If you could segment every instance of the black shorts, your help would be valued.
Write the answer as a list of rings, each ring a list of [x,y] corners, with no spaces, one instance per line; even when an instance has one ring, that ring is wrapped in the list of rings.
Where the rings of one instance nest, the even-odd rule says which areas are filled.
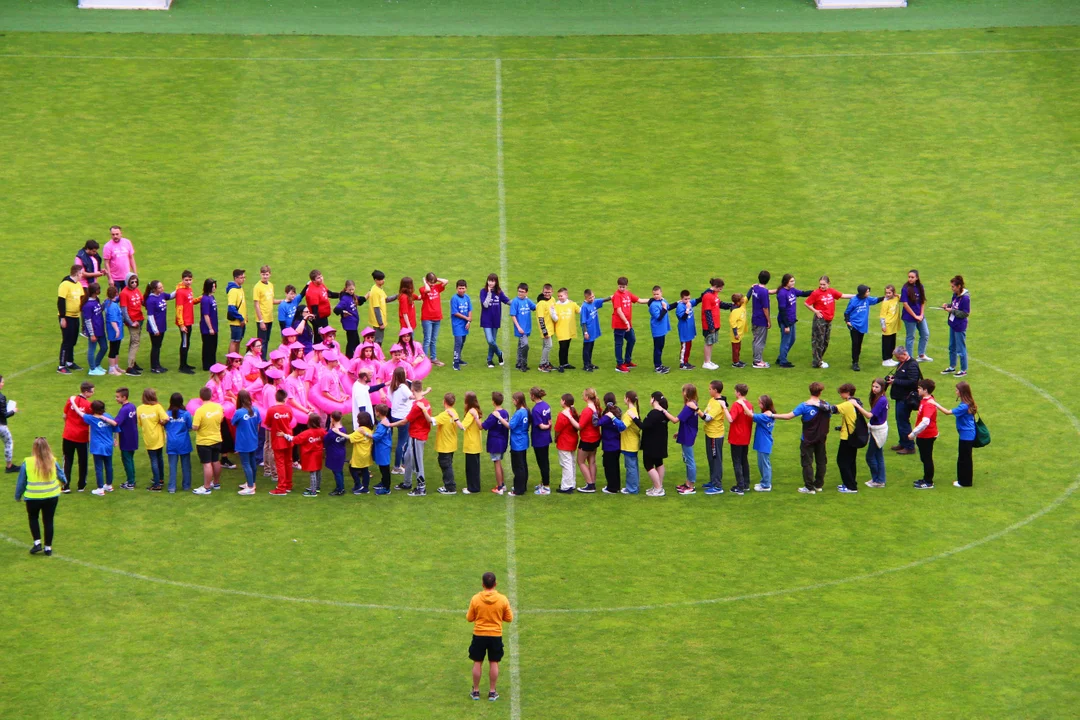
[[[598,448],[600,444],[600,441],[596,441],[592,442],[581,441],[579,444],[579,450],[587,452],[595,452]]]
[[[474,635],[469,648],[469,656],[472,661],[477,662],[483,662],[486,652],[487,658],[490,662],[500,662],[503,656],[504,652],[503,640],[501,636],[480,636]]]
[[[642,460],[644,469],[647,471],[653,469],[663,467],[664,462],[664,458],[660,457],[655,457],[643,456]]]
[[[219,462],[221,457],[221,443],[216,443],[212,445],[196,445],[199,461],[204,464]]]

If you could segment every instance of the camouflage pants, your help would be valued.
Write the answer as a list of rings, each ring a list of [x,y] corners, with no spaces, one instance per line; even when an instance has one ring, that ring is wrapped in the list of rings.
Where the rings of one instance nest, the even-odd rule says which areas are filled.
[[[813,365],[816,366],[820,365],[828,348],[831,334],[831,322],[815,317],[812,322],[812,334],[811,341],[813,360]]]

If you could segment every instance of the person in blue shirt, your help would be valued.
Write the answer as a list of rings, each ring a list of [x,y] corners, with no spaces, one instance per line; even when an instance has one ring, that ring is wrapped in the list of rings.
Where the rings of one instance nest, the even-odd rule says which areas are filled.
[[[121,342],[124,337],[124,324],[123,313],[118,300],[118,292],[115,286],[111,286],[106,290],[107,298],[103,308],[106,336],[108,343],[108,352],[109,364],[108,375],[121,375],[125,373],[118,368],[118,359]]]
[[[91,404],[91,413],[82,415],[84,421],[90,428],[89,450],[94,459],[97,488],[91,492],[95,495],[102,496],[108,492],[112,492],[113,472],[112,462],[114,434],[119,431],[118,424],[111,415],[105,413],[105,403],[99,400],[94,400]]]
[[[971,487],[973,483],[973,475],[972,452],[976,438],[976,414],[979,408],[973,399],[970,383],[962,381],[955,385],[956,396],[960,403],[955,408],[949,409],[941,405],[931,398],[931,402],[943,413],[954,417],[958,434],[957,480],[952,484],[956,487]]]
[[[460,370],[461,366],[469,364],[461,359],[462,350],[471,326],[472,314],[472,302],[467,293],[467,283],[463,278],[456,282],[456,294],[450,298],[450,307],[452,331],[454,339],[454,349],[453,366],[454,370]]]
[[[298,294],[294,285],[288,284],[285,288],[285,299],[278,305],[278,312],[279,330],[295,327],[295,317],[299,306],[303,298]]]
[[[527,296],[528,290],[528,283],[519,283],[517,290],[517,296],[509,303],[509,310],[514,329],[514,334],[518,341],[516,363],[515,368],[522,372],[528,371],[529,336],[531,335],[533,313],[536,309],[536,303]]]
[[[661,286],[655,285],[652,292],[652,297],[649,301],[650,327],[653,340],[653,349],[654,369],[657,374],[667,374],[671,369],[662,364],[662,355],[666,338],[671,329],[670,319],[668,315],[669,306],[663,295]]]
[[[689,290],[683,289],[680,294],[680,300],[676,307],[677,325],[680,343],[680,361],[679,368],[683,370],[692,370],[696,367],[689,362],[689,357],[693,341],[696,336],[696,329],[694,308],[699,302],[699,298],[691,298]]]
[[[601,326],[599,320],[599,310],[605,302],[609,302],[610,298],[596,298],[591,289],[585,289],[584,294],[584,301],[580,308],[580,318],[583,334],[583,343],[582,358],[584,371],[591,372],[600,368],[592,363],[592,359],[595,341],[601,336]]]
[[[524,393],[520,392],[513,393],[512,398],[515,410],[512,416],[507,421],[501,413],[493,415],[509,432],[509,444],[511,455],[511,467],[513,475],[513,488],[510,494],[514,496],[526,495],[528,482],[528,470],[527,455],[530,439],[529,435],[531,420]]]
[[[168,492],[172,494],[176,493],[176,478],[177,464],[180,464],[182,472],[182,490],[187,491],[191,490],[191,466],[190,457],[193,450],[190,434],[192,429],[192,416],[185,408],[183,396],[179,393],[173,393],[170,397],[169,408],[167,412],[168,419],[165,426],[166,438],[166,450],[169,461],[169,475]]]
[[[866,285],[859,285],[855,296],[850,298],[843,314],[850,333],[851,341],[852,370],[860,371],[859,361],[864,337],[869,330],[869,307],[882,301],[884,297],[870,297],[870,287]]]
[[[775,410],[773,402],[769,395],[761,395],[758,400],[760,412],[753,415],[753,420],[756,427],[753,444],[754,449],[757,455],[757,462],[761,481],[753,487],[756,492],[771,492],[772,471],[771,462],[771,454],[773,446],[773,431],[775,423],[773,416]]]
[[[372,440],[372,462],[380,469],[381,481],[375,488],[375,495],[386,495],[391,493],[391,479],[390,466],[393,448],[392,435],[393,431],[389,419],[390,408],[385,403],[380,403],[374,406],[375,424]]]
[[[822,383],[816,381],[809,384],[809,399],[800,404],[791,412],[773,415],[773,420],[789,420],[795,417],[800,417],[802,421],[802,429],[800,453],[804,485],[797,490],[805,494],[814,494],[823,490],[827,466],[826,441],[830,427],[831,405],[820,397],[825,388]]]
[[[236,404],[236,410],[230,421],[234,431],[234,450],[239,454],[246,481],[246,487],[241,489],[238,494],[245,495],[255,495],[256,453],[260,445],[259,434],[262,418],[260,411],[253,407],[251,396],[247,390],[241,390],[237,393]]]

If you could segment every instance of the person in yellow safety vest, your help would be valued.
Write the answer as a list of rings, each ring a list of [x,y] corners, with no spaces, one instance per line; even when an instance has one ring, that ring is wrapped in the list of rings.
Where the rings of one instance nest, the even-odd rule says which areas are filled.
[[[53,521],[62,487],[67,481],[64,471],[56,459],[45,437],[38,437],[34,439],[32,455],[26,458],[20,469],[16,484],[15,501],[25,500],[30,528],[34,543],[30,550],[31,554],[42,553],[51,557],[54,526]],[[39,525],[39,514],[44,522],[44,546]]]

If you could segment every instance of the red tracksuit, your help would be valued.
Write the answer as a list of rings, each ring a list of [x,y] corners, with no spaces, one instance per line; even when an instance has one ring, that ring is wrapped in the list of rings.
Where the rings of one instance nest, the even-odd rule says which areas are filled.
[[[271,435],[271,442],[278,479],[277,490],[287,491],[292,489],[292,477],[293,473],[292,456],[292,443],[284,437],[279,436],[279,433],[291,434],[293,425],[291,409],[283,404],[278,404],[269,408],[268,412],[269,428]]]

